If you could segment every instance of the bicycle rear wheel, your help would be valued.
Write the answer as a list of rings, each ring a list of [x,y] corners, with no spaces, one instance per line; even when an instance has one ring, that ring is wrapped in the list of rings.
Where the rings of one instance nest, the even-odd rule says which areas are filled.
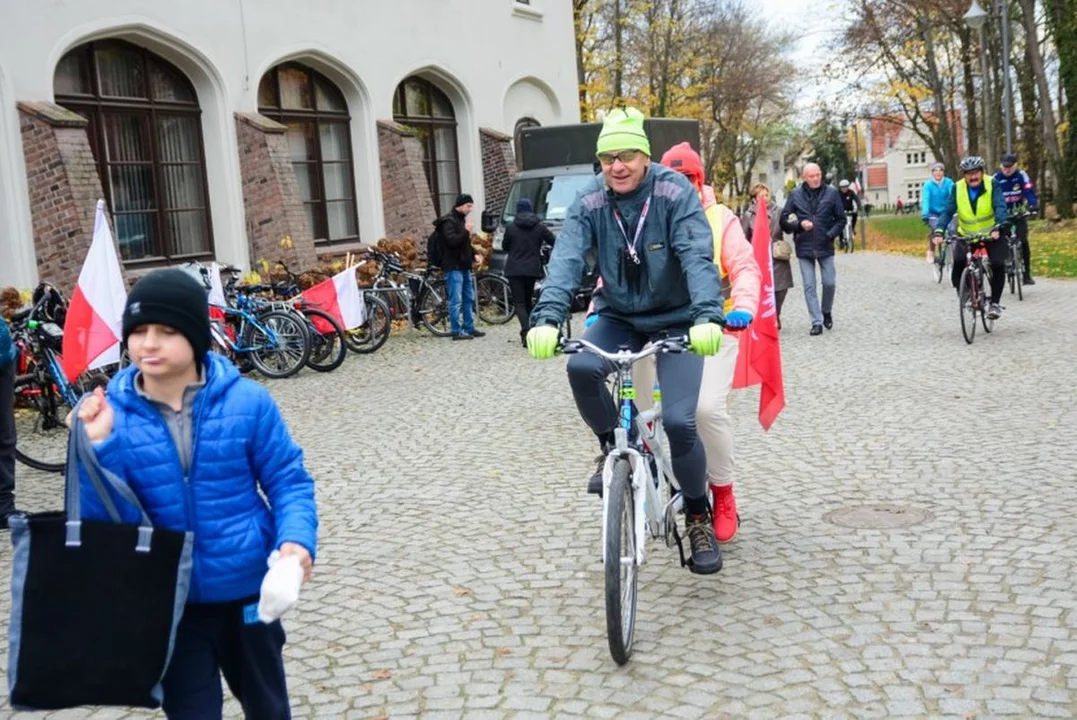
[[[443,278],[438,277],[428,280],[425,287],[421,290],[417,301],[419,317],[424,327],[432,334],[439,337],[447,337],[451,335],[451,326],[449,316],[449,299],[447,286]]]
[[[478,316],[486,323],[498,325],[507,323],[514,315],[514,305],[510,286],[507,280],[501,276],[487,273],[480,276],[476,279],[476,299],[478,307]]]
[[[244,333],[243,346],[253,348],[247,354],[258,371],[266,377],[277,379],[286,378],[296,374],[306,363],[310,354],[311,346],[305,320],[296,312],[275,310],[261,314],[257,317],[258,325],[248,324]]]
[[[306,365],[316,371],[323,372],[329,372],[339,367],[345,360],[348,350],[345,340],[345,331],[339,322],[331,315],[323,311],[312,308],[305,308],[302,312],[308,319],[308,331],[311,342],[311,350]]]
[[[62,472],[66,466],[68,433],[64,420],[72,408],[50,381],[46,388],[32,380],[15,386],[15,397],[16,407],[14,411],[16,438],[15,456],[23,465],[46,472]]]
[[[616,663],[623,666],[631,656],[637,601],[638,577],[636,559],[636,547],[633,494],[629,474],[629,461],[623,457],[615,461],[609,495],[605,534],[605,595],[608,642],[611,654]]]
[[[959,283],[959,309],[962,333],[967,344],[973,344],[976,330],[976,318],[978,301],[974,286],[975,282],[971,268],[967,267],[963,271]]]

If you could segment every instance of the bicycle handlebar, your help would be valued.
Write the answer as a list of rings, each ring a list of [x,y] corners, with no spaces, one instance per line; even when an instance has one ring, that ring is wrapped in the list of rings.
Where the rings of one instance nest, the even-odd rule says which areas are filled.
[[[603,358],[619,366],[626,367],[659,352],[679,354],[690,350],[690,341],[687,335],[681,335],[655,341],[640,351],[635,353],[628,350],[619,350],[615,352],[609,352],[584,339],[562,339],[559,344],[559,348],[562,354],[577,354],[583,352],[588,352]]]

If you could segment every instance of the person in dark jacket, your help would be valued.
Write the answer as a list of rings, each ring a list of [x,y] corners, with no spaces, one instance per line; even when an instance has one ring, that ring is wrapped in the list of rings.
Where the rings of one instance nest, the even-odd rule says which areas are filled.
[[[107,399],[100,388],[80,405],[79,414],[100,464],[120,477],[135,493],[156,527],[194,532],[194,546],[187,604],[177,628],[171,660],[163,678],[163,709],[169,720],[222,717],[221,672],[249,718],[284,720],[290,713],[282,651],[286,636],[279,620],[265,624],[259,618],[259,594],[272,552],[295,557],[308,579],[315,554],[318,524],[313,480],[304,467],[302,450],[293,440],[273,398],[265,388],[240,375],[228,359],[209,351],[211,342],[207,295],[199,283],[179,269],[164,269],[146,275],[131,289],[123,315],[122,334],[133,364],[118,373],[109,383]],[[80,499],[84,520],[107,520],[109,516],[84,468],[80,470]],[[141,513],[113,491],[105,489],[125,522],[137,524]]]
[[[15,507],[15,462],[16,430],[14,414],[14,384],[16,369],[17,350],[13,342],[6,322],[0,320],[0,529],[8,528],[8,518],[18,512]]]
[[[802,174],[803,182],[790,193],[781,215],[781,229],[794,235],[796,256],[799,262],[807,307],[812,323],[811,336],[821,335],[824,325],[828,330],[833,326],[832,311],[836,287],[836,273],[834,261],[834,241],[842,232],[846,222],[842,200],[839,191],[832,186],[823,184],[821,168],[816,163],[808,163]],[[821,309],[816,290],[816,263],[820,266],[823,288]]]
[[[536,281],[542,277],[543,253],[546,246],[553,246],[555,237],[534,212],[530,199],[522,198],[517,203],[514,220],[506,229],[501,248],[508,253],[504,273],[509,282],[515,303],[515,310],[520,326],[521,343],[526,347],[526,334],[530,327],[529,319],[533,306],[533,294]]]
[[[1031,274],[1030,249],[1028,238],[1028,219],[1018,215],[1025,205],[1028,211],[1033,213],[1037,210],[1038,202],[1033,183],[1027,173],[1017,167],[1017,156],[1011,152],[1003,156],[1000,169],[994,175],[994,184],[999,187],[1005,200],[1008,214],[1012,216],[1009,232],[1015,233],[1020,242],[1025,274],[1021,280],[1024,285],[1034,285],[1035,282]]]
[[[473,208],[473,198],[467,194],[460,194],[456,199],[452,211],[434,221],[442,246],[442,266],[449,295],[450,326],[453,340],[467,340],[486,335],[474,328],[474,312],[475,302],[473,268],[477,258],[471,247],[471,233],[473,225],[468,216]]]

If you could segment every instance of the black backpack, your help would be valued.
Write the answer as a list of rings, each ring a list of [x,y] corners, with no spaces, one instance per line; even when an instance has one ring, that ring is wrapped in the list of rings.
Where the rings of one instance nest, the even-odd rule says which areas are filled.
[[[439,227],[435,227],[434,231],[428,236],[426,249],[427,255],[427,262],[430,267],[440,267],[443,259],[442,254],[443,250]]]

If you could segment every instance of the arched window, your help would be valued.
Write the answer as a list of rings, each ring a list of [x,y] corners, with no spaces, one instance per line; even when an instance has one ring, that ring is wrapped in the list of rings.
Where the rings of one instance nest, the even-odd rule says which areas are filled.
[[[260,113],[285,125],[292,163],[315,240],[319,244],[349,242],[359,240],[350,131],[350,119],[345,98],[336,85],[319,72],[298,63],[291,62],[277,66],[266,73],[260,82],[258,101]]]
[[[541,126],[539,122],[529,117],[525,117],[518,120],[515,125],[513,137],[514,147],[514,151],[517,168],[522,167],[522,141],[523,131],[529,128]]]
[[[109,40],[88,43],[65,54],[53,75],[56,102],[89,120],[87,131],[106,200],[112,212],[121,258],[128,263],[171,262],[212,256],[213,249],[199,104],[193,86],[183,73],[170,63],[145,49],[126,42]]]
[[[439,216],[449,212],[460,190],[459,158],[456,132],[457,126],[452,103],[444,93],[430,82],[418,77],[409,77],[398,86],[394,98],[393,109],[395,121],[416,130],[424,149],[424,167],[435,209]]]

